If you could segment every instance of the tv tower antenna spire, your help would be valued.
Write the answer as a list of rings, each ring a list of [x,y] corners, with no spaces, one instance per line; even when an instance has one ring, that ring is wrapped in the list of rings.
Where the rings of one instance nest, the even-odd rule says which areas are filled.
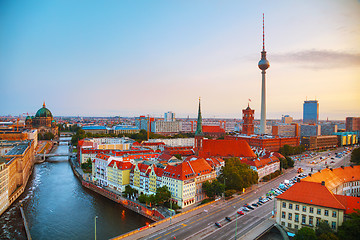
[[[264,25],[264,12],[263,15],[263,49],[261,50],[265,51],[265,38]]]

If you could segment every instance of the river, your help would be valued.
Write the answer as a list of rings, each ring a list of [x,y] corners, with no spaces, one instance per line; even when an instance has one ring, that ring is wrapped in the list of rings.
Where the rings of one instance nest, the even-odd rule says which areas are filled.
[[[32,239],[50,239],[54,240],[73,239],[94,239],[95,220],[95,216],[99,216],[96,221],[97,239],[108,239],[141,227],[152,221],[110,200],[83,187],[73,173],[67,158],[61,156],[59,157],[52,157],[47,161],[40,164],[36,164],[25,191],[19,198],[0,218],[0,239],[26,239],[23,223],[20,213],[19,207],[22,202],[25,213],[30,229]],[[68,152],[68,145],[62,143],[55,149],[54,153],[63,153]]]

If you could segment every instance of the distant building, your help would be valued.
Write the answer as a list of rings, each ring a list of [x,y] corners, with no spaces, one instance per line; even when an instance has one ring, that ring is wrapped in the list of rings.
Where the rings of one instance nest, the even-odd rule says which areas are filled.
[[[167,122],[171,122],[175,121],[175,113],[174,113],[170,111],[168,113],[167,111],[164,115],[164,121]]]
[[[360,131],[360,117],[347,117],[346,120],[346,131],[352,132],[355,131]]]
[[[317,136],[321,135],[321,126],[316,124],[317,125],[310,125],[302,124],[300,127],[300,136],[302,137]]]
[[[106,126],[94,125],[85,125],[87,126],[82,126],[82,129],[86,132],[84,133],[100,134],[106,134],[108,133],[110,129],[109,130]]]
[[[256,158],[251,160],[245,159],[241,159],[241,163],[242,162],[250,166],[250,168],[257,172],[258,174],[258,179],[259,181],[264,177],[278,170],[280,170],[280,162],[279,157],[280,159],[280,154],[276,157],[272,152],[271,154],[267,154],[267,155],[260,158]]]
[[[282,125],[278,125],[272,126],[272,134],[273,136],[290,137],[296,137],[297,135],[297,127],[299,127],[295,124],[290,124],[292,125],[286,124]]]
[[[353,145],[358,143],[358,133],[360,132],[338,132],[333,134],[338,137],[338,146],[346,146]]]
[[[41,107],[38,111],[37,111],[35,116],[27,116],[25,122],[25,126],[27,129],[31,129],[35,128],[38,129],[38,134],[41,135],[45,134],[45,133],[49,132],[57,136],[58,132],[58,127],[55,120],[53,118],[51,111],[47,109],[44,101],[42,109]]]
[[[137,126],[140,130],[144,130],[148,131],[148,128],[152,127],[151,126],[151,124],[155,119],[151,117],[141,116],[140,117],[136,117],[135,120],[135,122],[136,128]]]
[[[138,127],[129,125],[116,125],[118,126],[114,126],[110,131],[111,133],[118,134],[130,134],[139,133],[140,131],[140,129]]]
[[[286,116],[282,116],[281,122],[287,124],[291,124],[293,122],[293,118],[288,115],[284,115]]]
[[[279,151],[280,147],[282,147],[285,145],[289,145],[294,147],[300,145],[300,138],[298,137],[290,137],[268,136],[261,136],[255,135],[251,136],[241,135],[236,135],[234,136],[226,136],[225,139],[243,140],[247,142],[251,147],[254,147],[260,149],[265,149],[268,151],[272,151],[274,152]]]
[[[248,106],[247,108],[242,110],[243,114],[243,122],[242,131],[241,133],[246,135],[250,135],[254,134],[254,114],[255,110],[253,110]]]
[[[152,121],[151,124],[151,132],[158,134],[164,134],[168,135],[175,134],[180,132],[180,126],[179,122],[175,121],[162,121],[156,120],[158,121]]]
[[[330,122],[326,122],[321,124],[321,135],[331,135],[337,132],[338,131],[338,127],[337,124],[335,124]]]
[[[304,101],[303,108],[303,123],[312,124],[316,124],[318,123],[319,115],[319,104],[317,100],[312,100],[308,101]]]
[[[324,149],[336,147],[338,144],[338,137],[334,135],[330,135],[326,136],[314,136],[302,137],[301,140],[301,145],[303,145],[304,146],[306,150],[311,150]]]

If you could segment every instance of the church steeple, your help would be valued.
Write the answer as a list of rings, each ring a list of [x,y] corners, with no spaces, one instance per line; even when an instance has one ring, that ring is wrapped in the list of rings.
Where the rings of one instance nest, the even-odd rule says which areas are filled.
[[[198,111],[197,126],[196,132],[195,134],[196,136],[201,135],[203,134],[202,129],[202,122],[201,109],[200,96],[199,99],[199,106]]]
[[[43,103],[43,108],[45,108],[45,100]]]

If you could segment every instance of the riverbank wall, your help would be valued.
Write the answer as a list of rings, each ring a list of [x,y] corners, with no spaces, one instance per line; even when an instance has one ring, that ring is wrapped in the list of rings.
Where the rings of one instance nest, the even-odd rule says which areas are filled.
[[[104,188],[98,186],[84,179],[77,169],[74,162],[73,163],[73,158],[69,161],[75,176],[78,178],[81,183],[83,187],[87,188],[115,202],[120,204],[125,207],[154,221],[165,219],[165,216],[159,212],[156,208],[150,208],[145,205],[126,198],[118,194]]]

